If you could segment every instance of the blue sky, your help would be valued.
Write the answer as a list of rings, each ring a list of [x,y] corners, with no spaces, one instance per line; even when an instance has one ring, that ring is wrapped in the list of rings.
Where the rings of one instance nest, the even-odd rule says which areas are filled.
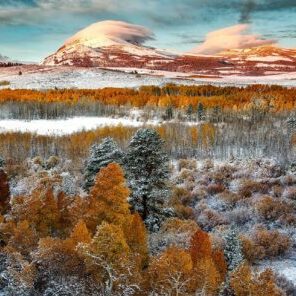
[[[253,33],[260,34],[265,38],[278,40],[280,45],[286,47],[296,47],[296,0],[164,0],[35,0],[0,0],[0,33],[1,37],[0,54],[16,59],[31,61],[40,61],[61,46],[65,40],[79,30],[95,22],[103,20],[120,20],[145,26],[155,33],[155,40],[149,41],[146,45],[181,51],[186,51],[197,46],[204,40],[206,34],[212,31],[241,23],[249,23]]]

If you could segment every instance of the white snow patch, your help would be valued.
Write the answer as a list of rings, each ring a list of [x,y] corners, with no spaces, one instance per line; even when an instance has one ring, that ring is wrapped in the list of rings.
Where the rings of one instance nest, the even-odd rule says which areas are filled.
[[[250,61],[267,62],[284,61],[291,61],[289,62],[293,61],[289,58],[281,56],[250,56],[251,57],[247,57],[246,60]]]
[[[119,125],[135,127],[140,127],[146,125],[157,125],[160,123],[156,120],[142,121],[138,121],[133,119],[123,118],[95,117],[74,117],[69,119],[49,120],[30,120],[30,121],[10,119],[6,120],[0,120],[0,133],[10,132],[33,133],[40,135],[55,135],[59,136],[72,134],[77,132],[93,130],[100,127],[109,126],[117,126]]]

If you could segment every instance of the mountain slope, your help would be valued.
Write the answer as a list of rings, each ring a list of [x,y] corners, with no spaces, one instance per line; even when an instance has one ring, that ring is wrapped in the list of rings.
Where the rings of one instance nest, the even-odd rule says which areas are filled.
[[[150,31],[143,27],[122,22],[116,21],[104,21],[93,24],[77,33],[68,39],[58,51],[44,60],[43,65],[65,65],[88,66],[115,66],[119,67],[128,66],[133,67],[137,66],[141,67],[145,66],[151,62],[159,60],[168,60],[172,59],[172,55],[163,51],[144,46],[143,43],[147,40],[153,39],[153,35]]]
[[[161,50],[145,46],[145,41],[154,39],[152,32],[143,27],[122,22],[116,21],[102,21],[94,24],[78,32],[67,40],[58,51],[51,55],[44,60],[43,65],[51,66],[58,65],[92,67],[133,68],[142,68],[152,70],[160,70],[176,72],[190,73],[194,76],[201,77],[214,76],[218,77],[234,75],[243,76],[260,76],[291,72],[296,72],[296,49],[286,49],[270,45],[247,49],[236,49],[228,50],[212,56],[188,54],[174,54]]]

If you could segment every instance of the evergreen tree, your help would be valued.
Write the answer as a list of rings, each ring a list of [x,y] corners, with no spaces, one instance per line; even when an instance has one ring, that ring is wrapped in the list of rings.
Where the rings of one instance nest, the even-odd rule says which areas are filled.
[[[205,114],[204,107],[202,103],[199,103],[198,106],[197,110],[198,120],[201,121],[205,119]]]
[[[189,119],[190,121],[192,119],[192,115],[194,111],[193,108],[192,104],[190,104],[187,109],[186,112]]]
[[[108,137],[103,140],[102,143],[93,145],[90,152],[90,156],[87,161],[85,171],[84,177],[85,181],[84,188],[88,191],[93,186],[95,178],[100,169],[104,167],[113,162],[120,164],[122,164],[123,157],[123,153],[117,145],[112,138]]]
[[[241,242],[238,236],[236,229],[232,226],[225,236],[225,243],[224,254],[228,267],[228,269],[230,272],[237,268],[243,261],[244,260],[242,250]]]
[[[172,106],[169,106],[166,110],[165,119],[167,120],[171,120],[173,117],[173,110]]]
[[[230,278],[234,271],[243,263],[244,259],[243,255],[242,250],[241,242],[238,236],[238,234],[234,226],[231,226],[230,230],[227,233],[224,238],[225,239],[224,256],[227,264],[228,270],[225,281],[222,284],[220,288],[219,295],[220,296],[230,296],[234,295],[234,294],[230,285]]]
[[[3,157],[1,155],[0,158],[0,168],[1,168],[5,165],[5,161]]]
[[[169,174],[168,157],[163,148],[163,142],[155,130],[151,129],[139,129],[130,142],[125,160],[125,166],[130,187],[132,190],[132,194],[130,200],[133,210],[139,212],[149,230],[154,231],[158,230],[162,220],[164,219],[166,215],[171,215],[170,210],[165,210],[165,205],[169,196],[168,179]]]

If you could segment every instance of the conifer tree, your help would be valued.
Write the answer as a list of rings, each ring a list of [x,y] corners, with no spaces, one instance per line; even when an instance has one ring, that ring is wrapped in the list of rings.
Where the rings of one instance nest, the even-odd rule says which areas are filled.
[[[204,107],[202,103],[200,102],[198,105],[197,110],[198,120],[201,121],[205,119]]]
[[[228,269],[230,272],[237,268],[243,261],[244,260],[243,256],[241,243],[236,230],[234,227],[231,227],[229,231],[227,233],[225,237],[225,244],[224,253],[225,257],[228,267]]]
[[[149,230],[154,231],[158,230],[162,220],[164,219],[166,215],[170,215],[170,211],[165,211],[165,206],[169,196],[168,179],[169,172],[168,161],[168,157],[163,148],[163,142],[155,130],[151,129],[139,129],[130,142],[125,160],[125,166],[129,183],[132,193],[130,200],[133,210],[139,212]]]
[[[97,174],[101,168],[105,167],[112,162],[118,163],[122,165],[123,153],[112,138],[108,137],[103,140],[102,143],[93,145],[91,149],[89,158],[87,159],[84,177],[85,181],[84,188],[88,191],[93,186],[95,178]]]

